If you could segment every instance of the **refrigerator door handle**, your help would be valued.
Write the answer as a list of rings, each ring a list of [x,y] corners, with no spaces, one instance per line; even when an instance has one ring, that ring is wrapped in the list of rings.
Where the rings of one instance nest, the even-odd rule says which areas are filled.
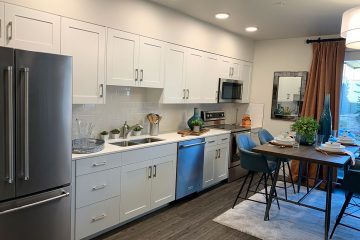
[[[29,180],[30,176],[29,175],[29,68],[23,68],[22,70],[24,78],[23,77],[24,85],[24,135],[24,179],[25,181]]]
[[[7,70],[7,80],[8,87],[7,91],[8,97],[8,156],[8,171],[7,180],[9,184],[13,183],[14,179],[14,133],[13,118],[14,114],[13,97],[13,67],[8,65]]]
[[[43,204],[59,199],[66,197],[67,197],[71,194],[68,192],[63,191],[60,195],[50,198],[33,203],[32,203],[18,207],[6,210],[0,212],[0,216],[1,215],[17,211],[28,208]]]

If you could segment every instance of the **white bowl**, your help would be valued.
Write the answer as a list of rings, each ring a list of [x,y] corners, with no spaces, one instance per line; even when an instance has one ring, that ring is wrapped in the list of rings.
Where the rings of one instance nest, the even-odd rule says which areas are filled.
[[[332,148],[340,148],[341,147],[341,143],[335,142],[325,142],[327,143],[323,144],[325,147]]]
[[[328,147],[324,144],[323,143],[320,147],[320,149],[325,151],[332,152],[343,152],[345,148],[345,146],[340,145],[340,147],[339,148],[329,147]]]

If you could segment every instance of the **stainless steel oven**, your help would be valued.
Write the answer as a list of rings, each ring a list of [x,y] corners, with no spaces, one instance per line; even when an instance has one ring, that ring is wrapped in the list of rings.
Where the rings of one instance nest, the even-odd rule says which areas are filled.
[[[239,80],[225,79],[221,78],[219,79],[218,98],[218,102],[241,102],[242,98],[243,88],[243,82]]]

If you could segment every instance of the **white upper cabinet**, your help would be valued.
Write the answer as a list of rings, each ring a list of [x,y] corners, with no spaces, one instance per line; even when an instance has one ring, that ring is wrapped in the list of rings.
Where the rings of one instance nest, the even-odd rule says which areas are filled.
[[[138,79],[139,70],[138,69],[139,43],[139,36],[137,35],[124,32],[108,28],[107,49],[107,85],[130,86],[135,86]]]
[[[7,47],[22,49],[27,50],[60,54],[60,16],[9,4],[5,4],[5,45]]]
[[[186,60],[186,99],[188,103],[202,103],[202,92],[208,87],[203,85],[204,73],[205,69],[204,68],[205,57],[205,53],[197,50],[189,49]]]
[[[202,103],[217,103],[218,91],[218,84],[220,76],[219,72],[220,70],[219,63],[220,65],[220,56],[213,54],[206,54],[205,58],[204,67],[204,74],[203,81],[202,85],[204,86],[202,93]]]
[[[163,88],[164,70],[164,61],[165,45],[163,42],[153,39],[144,37],[140,37],[140,43],[139,66],[139,84],[141,87],[156,88]]]
[[[222,57],[220,61],[220,68],[219,73],[220,71],[220,77],[223,78],[231,78],[232,71],[231,60],[231,59],[226,57]]]
[[[252,63],[251,63],[243,61],[241,62],[240,73],[240,80],[244,81],[243,82],[243,86],[242,103],[249,103],[250,101],[251,82],[252,80]]]
[[[105,50],[106,44],[105,40],[106,36],[106,28],[101,26],[96,25],[70,19],[62,18],[61,50],[61,54],[72,56],[73,58],[73,104],[98,104],[105,103]]]
[[[236,60],[232,59],[230,67],[231,67],[231,79],[240,80],[241,80],[241,61]]]
[[[166,48],[165,61],[165,77],[163,95],[163,103],[185,103],[185,96],[186,92],[185,87],[186,82],[185,81],[185,66],[186,48],[172,44],[168,44]]]
[[[4,32],[5,33],[4,29],[5,24],[4,11],[4,3],[2,2],[0,2],[0,46],[4,46],[5,42],[5,36]]]

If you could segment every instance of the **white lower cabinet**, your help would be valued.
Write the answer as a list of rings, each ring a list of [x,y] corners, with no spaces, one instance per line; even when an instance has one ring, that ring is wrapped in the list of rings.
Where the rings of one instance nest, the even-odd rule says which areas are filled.
[[[205,152],[204,157],[203,180],[203,189],[204,189],[213,185],[220,182],[228,177],[228,170],[229,150],[230,134],[225,134],[214,137],[210,137],[206,138]]]
[[[96,233],[100,231],[115,225],[119,223],[120,221],[119,215],[120,197],[116,197],[110,199],[93,204],[76,210],[76,239],[81,239]]]
[[[152,153],[157,153],[158,157],[144,161],[123,166],[121,174],[121,200],[120,217],[121,221],[125,221],[142,214],[148,211],[161,206],[175,200],[176,161],[177,157],[176,152],[176,145],[172,144],[168,146],[172,149],[172,155],[162,156],[165,151],[159,151],[161,146],[157,149],[153,148],[149,149]],[[133,153],[135,161],[137,154],[137,150],[128,152],[130,158]],[[144,158],[150,155],[145,153]],[[143,149],[138,151],[144,151]]]
[[[150,161],[145,161],[143,162],[127,165],[122,168],[121,177],[122,184],[121,185],[121,207],[120,209],[121,221],[124,221],[144,213],[150,210],[150,198],[149,198],[151,191],[151,178],[149,177],[150,173]]]

